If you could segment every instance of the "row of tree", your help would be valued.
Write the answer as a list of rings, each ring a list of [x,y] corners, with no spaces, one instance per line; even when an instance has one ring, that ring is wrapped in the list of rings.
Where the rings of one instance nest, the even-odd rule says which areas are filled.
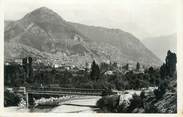
[[[37,69],[33,74],[32,65],[29,63],[32,63],[30,58],[29,58],[27,63],[25,59],[22,66],[18,65],[5,66],[5,85],[12,85],[21,86],[25,84],[29,85],[30,86],[36,86],[54,84],[58,84],[63,87],[68,87],[72,88],[76,87],[83,88],[104,88],[102,89],[110,88],[122,90],[125,89],[138,89],[143,87],[154,86],[160,86],[160,84],[166,80],[163,79],[167,79],[167,76],[171,76],[176,73],[176,54],[172,53],[169,51],[166,58],[166,63],[161,66],[160,71],[159,69],[155,69],[152,67],[146,69],[144,73],[139,73],[131,71],[125,73],[125,74],[117,70],[116,72],[115,69],[117,68],[117,64],[111,64],[101,63],[100,66],[94,61],[93,61],[91,69],[91,72],[79,70],[74,72],[66,70],[62,71],[50,67],[51,70],[49,70],[43,69],[45,70]],[[106,75],[103,73],[107,71],[108,70],[115,71],[115,72],[116,73],[110,75]],[[137,62],[136,69],[140,69],[140,64],[138,63]]]

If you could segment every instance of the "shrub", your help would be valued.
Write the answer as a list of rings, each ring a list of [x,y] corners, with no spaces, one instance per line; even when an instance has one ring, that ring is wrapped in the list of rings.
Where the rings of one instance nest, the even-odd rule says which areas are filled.
[[[104,100],[105,99],[101,98],[97,101],[96,105],[97,107],[102,108],[104,105]]]
[[[99,107],[103,112],[117,112],[117,109],[119,105],[118,106],[119,102],[119,96],[117,95],[114,95],[110,96],[105,96],[98,100],[96,104],[98,108]]]
[[[145,113],[158,113],[158,110],[153,104],[149,103],[144,106]]]
[[[21,100],[19,96],[18,96],[14,93],[7,90],[5,90],[4,93],[4,105],[5,107],[12,106],[18,106],[18,105]]]
[[[140,94],[141,99],[144,99],[145,97],[145,92],[143,90]]]
[[[154,90],[154,93],[156,97],[156,99],[158,99],[162,98],[162,97],[166,92],[166,87],[167,87],[166,83],[161,83],[159,87],[159,88]]]
[[[153,91],[156,98],[156,99],[160,99],[162,96],[162,95],[158,89],[156,89]]]
[[[133,94],[132,99],[130,99],[130,106],[128,108],[128,112],[132,112],[135,108],[143,108],[143,99],[139,96],[137,94]]]
[[[120,104],[117,108],[117,112],[120,113],[127,113],[128,112],[127,108],[128,110],[127,106],[129,106],[125,103]]]

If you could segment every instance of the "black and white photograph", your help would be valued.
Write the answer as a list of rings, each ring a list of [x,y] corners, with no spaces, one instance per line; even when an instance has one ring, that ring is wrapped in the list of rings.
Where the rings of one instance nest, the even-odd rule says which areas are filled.
[[[177,114],[177,48],[177,18],[176,4],[175,0],[4,0],[4,58],[3,64],[4,82],[4,99],[3,103],[4,111],[8,113],[116,113],[120,114],[128,113],[133,114],[138,113]]]

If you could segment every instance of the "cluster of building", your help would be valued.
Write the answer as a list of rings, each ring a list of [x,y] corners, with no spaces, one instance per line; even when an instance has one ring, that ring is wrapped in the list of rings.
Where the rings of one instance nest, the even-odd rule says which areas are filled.
[[[27,57],[25,58],[17,58],[13,60],[15,61],[11,62],[5,62],[5,65],[17,64],[22,66],[24,64],[31,64],[31,67],[33,67],[33,71],[36,71],[37,69],[41,70],[42,69],[44,71],[51,71],[53,67],[54,68],[59,71],[64,71],[66,70],[75,72],[73,71],[81,71],[90,70],[92,65],[92,61],[91,63],[88,62],[84,65],[79,66],[62,63],[58,64],[60,63],[50,64],[52,63],[46,62],[46,63],[50,63],[46,66],[44,61],[40,59],[30,58],[32,57]],[[143,65],[139,64],[139,66],[137,69],[137,65],[128,63],[129,64],[123,65],[121,65],[117,64],[117,68],[118,68],[117,70],[124,73],[129,71],[133,71],[135,73],[143,73],[145,68]],[[107,75],[111,75],[116,71],[112,70],[108,70],[103,74]],[[107,64],[111,64],[110,61],[106,61],[105,63]],[[30,62],[32,63],[29,63]]]

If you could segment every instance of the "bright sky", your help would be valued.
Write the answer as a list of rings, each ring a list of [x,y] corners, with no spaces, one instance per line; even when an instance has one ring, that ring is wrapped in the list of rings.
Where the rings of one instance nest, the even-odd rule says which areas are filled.
[[[119,28],[125,31],[130,32],[141,39],[145,37],[150,37],[162,35],[168,35],[176,32],[176,4],[175,0],[4,0],[4,10],[5,20],[17,20],[21,18],[26,14],[35,9],[43,6],[47,7],[53,10],[59,14],[62,18],[68,21],[76,22],[89,25],[102,26],[112,28]]]

